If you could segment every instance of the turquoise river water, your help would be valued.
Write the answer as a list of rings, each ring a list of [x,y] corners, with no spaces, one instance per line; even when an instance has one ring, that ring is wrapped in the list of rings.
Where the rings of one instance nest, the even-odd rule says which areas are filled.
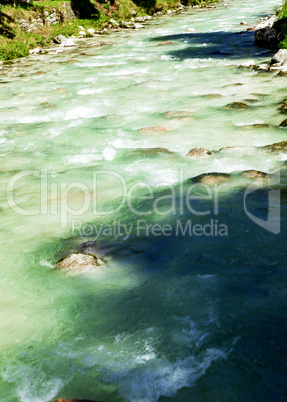
[[[261,223],[268,218],[268,192],[263,189],[246,194],[247,183],[239,173],[250,169],[271,173],[281,167],[287,158],[287,152],[262,152],[256,148],[286,140],[286,129],[278,127],[284,118],[277,105],[286,97],[286,77],[236,67],[252,60],[257,63],[270,59],[268,51],[253,46],[253,32],[247,32],[241,21],[254,25],[281,4],[280,0],[229,0],[228,4],[218,3],[214,9],[191,10],[183,14],[155,18],[141,30],[120,32],[88,40],[60,54],[31,56],[0,72],[1,230],[0,401],[49,402],[61,397],[106,401],[213,401],[287,401],[287,308],[286,233],[287,201],[283,183],[273,191],[277,199],[281,194],[281,215],[264,228]],[[107,253],[104,263],[97,270],[76,275],[54,269],[57,256],[87,240],[100,240]],[[191,178],[210,172],[240,172],[218,191],[195,187],[191,208],[189,202]],[[249,146],[199,159],[185,157],[190,149],[204,147],[212,151],[235,146]],[[244,110],[224,108],[232,102],[246,102]],[[109,43],[100,47],[92,45],[99,40]],[[281,219],[281,231],[272,226]],[[194,27],[197,33],[185,32]]]

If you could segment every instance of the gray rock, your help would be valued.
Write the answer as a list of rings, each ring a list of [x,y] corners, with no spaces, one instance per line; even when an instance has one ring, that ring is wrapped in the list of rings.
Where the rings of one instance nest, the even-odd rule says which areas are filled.
[[[59,45],[62,47],[69,47],[76,46],[75,42],[70,38],[67,38],[67,39]]]
[[[267,26],[267,27],[260,29],[255,32],[254,38],[254,42],[255,46],[261,47],[269,49],[277,49],[280,39],[280,35],[273,27]]]
[[[148,18],[146,17],[139,17],[135,18],[135,21],[141,23],[146,22],[144,21]]]
[[[39,47],[29,50],[29,54],[37,54],[41,53],[41,49],[42,48]]]
[[[143,25],[139,23],[134,23],[134,29],[140,29],[144,28],[144,25]]]
[[[66,41],[67,39],[66,37],[62,35],[57,35],[59,36],[56,36],[53,40],[54,43],[59,44],[60,44]]]
[[[287,60],[287,49],[280,49],[273,57],[271,60],[271,65],[275,65],[280,66],[284,64]]]

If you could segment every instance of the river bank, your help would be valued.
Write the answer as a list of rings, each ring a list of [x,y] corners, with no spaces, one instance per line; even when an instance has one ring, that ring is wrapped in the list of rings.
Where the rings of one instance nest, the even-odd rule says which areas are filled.
[[[167,14],[176,14],[192,7],[199,8],[208,7],[217,0],[209,0],[204,2],[196,0],[188,0],[184,5],[176,0],[158,0],[155,2],[149,2],[138,5],[129,0],[119,0],[112,5],[95,2],[91,4],[92,10],[81,15],[80,11],[76,8],[71,7],[70,2],[58,1],[37,1],[32,4],[24,3],[24,7],[20,5],[16,8],[11,5],[1,5],[0,12],[0,61],[4,61],[14,59],[28,55],[30,50],[39,46],[44,49],[50,46],[56,36],[61,35],[71,37],[93,37],[94,34],[106,34],[108,30],[131,29],[139,29],[143,27],[143,24],[153,16]]]

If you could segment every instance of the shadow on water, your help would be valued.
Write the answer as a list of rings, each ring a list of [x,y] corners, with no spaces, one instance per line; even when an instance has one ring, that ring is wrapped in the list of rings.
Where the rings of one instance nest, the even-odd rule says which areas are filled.
[[[191,183],[187,182],[183,188],[175,186],[176,211],[165,216],[153,213],[142,219],[147,223],[169,224],[173,229],[170,236],[159,236],[133,231],[129,238],[116,241],[111,235],[100,239],[114,243],[112,255],[117,267],[115,271],[110,271],[111,279],[104,287],[99,279],[79,277],[67,278],[57,271],[51,271],[43,288],[63,282],[67,292],[61,290],[61,298],[54,300],[49,308],[65,311],[64,327],[41,343],[24,348],[17,358],[19,363],[38,368],[40,372],[60,378],[63,382],[57,397],[69,396],[114,402],[123,400],[117,390],[129,400],[135,400],[135,396],[142,400],[158,400],[161,395],[172,396],[160,400],[186,401],[219,400],[246,400],[246,396],[263,401],[281,400],[286,391],[285,376],[287,365],[287,350],[286,346],[287,320],[286,285],[287,281],[285,248],[287,211],[285,206],[282,211],[281,233],[277,236],[256,225],[244,214],[243,205],[245,190],[239,187],[221,194],[218,201],[218,214],[213,213],[215,198],[194,199],[193,210],[200,212],[210,211],[209,214],[194,214],[183,200]],[[194,224],[209,225],[212,218],[228,227],[228,236],[202,235],[176,233],[175,229],[180,223],[184,229],[190,220]],[[251,193],[247,200],[249,211],[261,219],[266,219],[268,210],[268,191],[259,190]],[[51,260],[57,250],[77,245],[79,241],[91,240],[95,237],[90,235],[80,239],[57,240],[38,249],[38,255]],[[125,209],[112,219],[126,225],[135,224],[135,215],[129,210]],[[140,212],[149,212],[154,200],[145,200],[134,205]],[[133,276],[137,278],[134,285],[121,287],[121,281]],[[162,198],[162,212],[170,207],[168,198]],[[287,205],[287,193],[282,191],[282,205]],[[156,197],[169,195],[166,191],[156,193]],[[203,196],[201,188],[196,196]]]
[[[265,49],[261,49],[254,46],[254,32],[249,32],[245,31],[239,32],[231,32],[219,31],[217,32],[190,33],[173,35],[162,36],[149,39],[152,42],[177,41],[187,45],[187,47],[183,49],[169,51],[166,53],[180,60],[183,60],[193,58],[208,58],[219,59],[223,58],[234,59],[240,59],[246,57],[250,57],[254,58],[271,55],[272,53]]]

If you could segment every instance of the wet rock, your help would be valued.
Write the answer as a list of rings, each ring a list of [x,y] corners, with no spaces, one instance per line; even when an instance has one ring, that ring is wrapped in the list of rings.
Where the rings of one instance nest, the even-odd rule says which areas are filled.
[[[270,145],[264,146],[263,149],[268,151],[275,152],[283,152],[287,151],[287,141],[284,141],[276,143]]]
[[[188,29],[184,32],[191,33],[196,33],[196,30],[194,28],[190,28]]]
[[[34,73],[36,74],[34,75],[38,75],[45,74],[45,72],[43,71],[38,71]]]
[[[286,119],[278,126],[281,127],[287,127],[287,119]]]
[[[205,158],[211,156],[213,153],[205,148],[193,148],[195,149],[191,149],[186,156],[194,159]]]
[[[267,27],[260,29],[255,32],[254,39],[254,45],[256,46],[265,48],[270,49],[277,49],[280,40],[280,36],[278,32],[277,32],[275,28],[268,26]]]
[[[78,253],[72,253],[74,254],[69,254],[68,256],[61,260],[57,262],[55,268],[60,269],[64,271],[68,271],[74,274],[77,274],[92,271],[96,269],[101,264],[100,260],[95,257],[91,255],[82,254]]]
[[[161,42],[157,45],[160,46],[162,46],[174,44],[173,43],[172,41],[167,41],[165,42]]]
[[[246,103],[240,102],[233,102],[223,107],[224,109],[231,110],[243,110],[248,108],[249,107]]]
[[[209,186],[218,185],[228,182],[231,178],[231,176],[230,174],[220,173],[207,173],[194,177],[196,178],[192,178],[192,181],[195,183],[201,183]]]
[[[242,171],[241,175],[247,178],[252,180],[261,179],[266,179],[268,175],[265,173],[260,171],[254,170],[248,170],[243,172]]]
[[[275,64],[280,66],[286,62],[287,62],[287,49],[280,49],[273,57],[271,60],[271,65],[275,65]]]
[[[239,23],[241,24],[239,25],[247,25],[249,24],[245,21],[243,21]]]

